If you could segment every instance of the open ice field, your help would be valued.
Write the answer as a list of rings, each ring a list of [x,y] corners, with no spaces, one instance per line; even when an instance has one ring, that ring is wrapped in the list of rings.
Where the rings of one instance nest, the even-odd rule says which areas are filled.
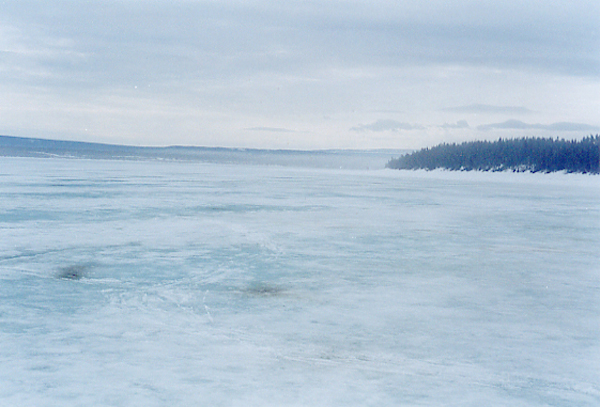
[[[368,171],[173,162],[0,158],[0,406],[485,406],[600,406],[600,176],[561,174]]]

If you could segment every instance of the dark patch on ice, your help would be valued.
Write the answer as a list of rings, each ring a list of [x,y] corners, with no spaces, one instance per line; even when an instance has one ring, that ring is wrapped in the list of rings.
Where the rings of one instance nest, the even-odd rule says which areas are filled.
[[[248,295],[258,297],[277,297],[281,296],[285,294],[285,290],[281,287],[274,285],[266,284],[262,283],[258,284],[252,285],[242,290],[242,292]]]
[[[78,280],[84,277],[89,267],[86,265],[82,265],[73,265],[60,268],[57,277],[61,279],[74,280]]]

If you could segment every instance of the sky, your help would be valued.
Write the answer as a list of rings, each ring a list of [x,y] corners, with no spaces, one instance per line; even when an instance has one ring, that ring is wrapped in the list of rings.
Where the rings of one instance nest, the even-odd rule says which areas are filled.
[[[458,0],[454,1],[342,0],[297,1],[239,0],[129,0],[83,1],[13,0],[0,2],[0,134],[5,135],[136,145],[182,145],[284,149],[341,149],[420,148],[440,143],[529,136],[572,139],[600,133],[600,1]]]

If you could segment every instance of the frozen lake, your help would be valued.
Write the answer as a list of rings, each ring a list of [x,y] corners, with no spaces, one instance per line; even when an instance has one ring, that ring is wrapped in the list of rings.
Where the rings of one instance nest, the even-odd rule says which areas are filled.
[[[573,174],[485,173],[328,169],[173,162],[0,158],[0,405],[13,406],[433,406],[600,406],[600,176]]]

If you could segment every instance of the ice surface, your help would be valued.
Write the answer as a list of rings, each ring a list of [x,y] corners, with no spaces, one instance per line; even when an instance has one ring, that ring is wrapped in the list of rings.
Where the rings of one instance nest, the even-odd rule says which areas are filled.
[[[162,162],[0,158],[0,406],[178,406],[201,405],[222,406],[317,405],[321,406],[444,405],[479,406],[600,406],[600,177],[574,174],[360,171],[262,166]]]

